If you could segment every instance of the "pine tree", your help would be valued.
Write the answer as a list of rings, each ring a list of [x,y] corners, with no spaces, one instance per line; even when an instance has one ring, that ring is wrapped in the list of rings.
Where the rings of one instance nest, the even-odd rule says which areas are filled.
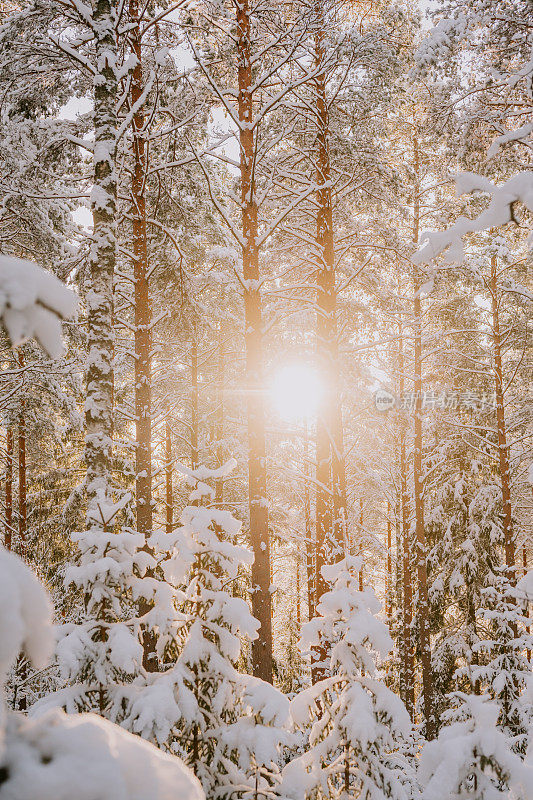
[[[509,797],[509,784],[520,775],[520,760],[511,752],[509,739],[496,725],[499,713],[498,707],[489,702],[486,696],[479,696],[456,693],[454,697],[456,706],[451,716],[451,722],[442,729],[437,739],[426,744],[421,754],[419,774],[423,789],[423,800],[495,800]]]
[[[417,792],[412,770],[402,753],[412,732],[409,716],[400,698],[393,694],[379,677],[377,670],[376,653],[384,658],[393,645],[385,625],[376,617],[381,605],[370,587],[360,591],[358,573],[362,567],[362,559],[348,556],[339,563],[322,568],[324,578],[332,588],[322,596],[317,608],[318,615],[303,627],[302,643],[306,651],[313,647],[330,648],[328,677],[297,695],[291,703],[291,713],[296,724],[304,727],[311,717],[312,725],[309,737],[309,750],[285,768],[282,788],[289,797],[343,797],[354,791],[361,798],[406,798]]]
[[[484,628],[484,635],[478,645],[477,650],[484,658],[482,665],[474,667],[472,671],[474,679],[480,681],[500,712],[498,723],[509,738],[515,752],[525,753],[529,740],[533,708],[525,690],[530,680],[531,668],[526,652],[533,647],[533,640],[528,630],[530,623],[529,617],[524,614],[523,605],[520,601],[520,596],[509,577],[505,566],[492,573],[483,592],[482,604],[478,612],[480,623]]]
[[[69,629],[59,645],[58,652],[65,676],[71,684],[63,694],[51,701],[79,709],[97,708],[101,715],[120,717],[120,708],[115,707],[116,694],[124,676],[137,674],[142,660],[137,619],[131,608],[131,577],[137,572],[145,573],[147,564],[143,554],[138,552],[142,545],[142,536],[118,528],[119,517],[129,501],[128,494],[116,499],[113,475],[114,398],[114,282],[117,257],[117,175],[119,64],[119,3],[114,0],[97,0],[91,9],[75,2],[61,6],[54,3],[47,9],[46,26],[38,35],[43,37],[43,51],[54,64],[72,63],[94,79],[92,121],[94,136],[91,202],[93,225],[83,290],[87,319],[87,359],[85,404],[86,530],[72,535],[79,549],[79,563],[66,570],[66,586],[73,585],[83,598],[84,612],[80,624]],[[84,31],[72,49],[60,35],[57,39],[52,30],[65,30],[71,24]],[[30,21],[36,9],[30,7],[27,14]]]
[[[152,738],[179,754],[198,776],[207,795],[247,797],[253,794],[270,795],[277,780],[279,747],[287,741],[288,702],[279,691],[266,682],[238,672],[236,668],[243,640],[250,642],[257,636],[258,622],[251,616],[247,603],[229,590],[245,565],[251,565],[253,555],[235,542],[242,525],[230,513],[208,504],[216,495],[209,483],[227,474],[230,465],[226,464],[218,471],[202,467],[184,470],[195,488],[191,495],[191,504],[183,510],[177,530],[170,534],[160,534],[159,545],[174,543],[168,560],[160,562],[168,582],[177,581],[179,609],[174,616],[174,639],[167,638],[167,660],[175,653],[175,664],[162,674],[154,674],[143,689],[129,693],[130,707],[124,723],[147,738]],[[189,566],[184,580],[179,568],[185,564]]]
[[[435,677],[435,701],[439,720],[446,702],[446,695],[457,686],[464,690],[479,693],[480,687],[473,676],[472,669],[480,660],[479,648],[480,636],[478,612],[482,604],[483,590],[499,561],[498,548],[502,536],[497,521],[497,488],[481,482],[483,478],[477,471],[474,464],[474,469],[465,469],[448,480],[441,479],[441,486],[432,491],[427,523],[429,540],[433,543],[429,556],[431,614],[432,628],[436,632],[433,656],[433,666]],[[446,450],[453,464],[462,456],[449,446]]]

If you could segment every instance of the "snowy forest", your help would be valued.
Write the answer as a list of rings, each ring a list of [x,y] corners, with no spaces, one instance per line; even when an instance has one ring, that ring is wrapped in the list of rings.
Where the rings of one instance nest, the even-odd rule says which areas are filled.
[[[531,217],[533,206],[533,5],[521,0],[0,0],[0,800],[533,800],[533,289]]]

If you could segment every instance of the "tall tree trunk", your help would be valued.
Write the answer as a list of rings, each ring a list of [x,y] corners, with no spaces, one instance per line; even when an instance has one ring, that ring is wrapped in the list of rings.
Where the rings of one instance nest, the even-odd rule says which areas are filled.
[[[151,400],[152,368],[152,315],[149,288],[149,269],[147,239],[146,208],[147,150],[144,131],[145,117],[141,101],[144,88],[142,59],[143,55],[138,0],[129,0],[129,19],[131,26],[129,37],[132,51],[135,57],[130,89],[130,106],[136,109],[132,121],[133,147],[133,173],[131,189],[134,269],[135,331],[135,375],[136,465],[136,510],[137,530],[148,540],[153,530],[152,485],[152,404]],[[145,629],[143,633],[143,667],[151,672],[157,671],[158,664],[154,631]],[[143,599],[138,606],[141,616],[149,612],[152,604]]]
[[[317,419],[316,472],[317,483],[316,504],[316,597],[317,603],[328,588],[322,576],[322,566],[333,562],[343,554],[346,536],[346,513],[344,457],[342,439],[342,419],[340,415],[336,315],[336,286],[330,156],[330,136],[325,65],[325,24],[322,0],[316,0],[315,66],[317,73],[314,83],[317,133],[316,253],[317,261],[317,299],[316,342],[318,363],[325,392],[323,402]]]
[[[148,274],[149,267],[148,258],[146,218],[146,177],[147,167],[145,135],[144,131],[145,117],[142,105],[134,113],[132,123],[132,134],[133,176],[131,185],[134,271],[135,327],[135,408],[136,430],[136,510],[138,531],[149,537],[153,527],[152,511],[151,406],[151,373],[152,345],[151,326],[152,318]],[[131,26],[129,33],[131,48],[136,60],[132,74],[130,90],[130,104],[132,108],[138,105],[144,89],[142,58],[142,48],[138,0],[129,0],[129,14]]]
[[[26,555],[27,543],[27,479],[26,456],[26,426],[25,401],[21,398],[18,420],[18,543],[17,550],[19,555],[23,557]],[[18,661],[18,679],[22,686],[17,705],[20,711],[27,711],[27,701],[25,687],[27,676],[27,661],[22,654]],[[18,361],[20,368],[24,366],[23,354],[19,354]]]
[[[259,636],[252,644],[253,675],[272,683],[272,639],[270,577],[270,543],[268,515],[263,367],[262,303],[259,285],[258,216],[254,176],[256,133],[252,127],[253,113],[252,33],[249,0],[243,0],[237,4],[238,90],[238,112],[239,116],[241,199],[242,216],[244,297],[247,401],[250,534],[254,560],[252,568],[252,611],[260,624]]]
[[[316,545],[312,530],[311,519],[310,475],[309,472],[309,437],[307,423],[305,421],[304,434],[304,473],[305,477],[304,488],[304,514],[306,557],[307,586],[308,608],[308,617],[310,621],[315,615],[315,567]]]
[[[330,128],[327,91],[325,18],[323,0],[314,0],[315,29],[314,42],[314,66],[317,74],[313,82],[317,149],[316,158],[316,246],[317,292],[316,347],[318,364],[325,395],[318,414],[316,430],[316,572],[315,587],[317,604],[328,588],[322,574],[322,567],[340,559],[348,546],[347,533],[346,485],[338,355],[337,326],[337,303],[331,178],[330,143]],[[314,683],[324,677],[324,668],[318,665],[325,662],[328,647],[326,642],[313,653],[312,675]]]
[[[422,314],[420,292],[422,284],[419,271],[415,268],[414,279],[414,385],[415,399],[414,422],[414,453],[413,464],[416,546],[416,558],[418,578],[418,612],[419,636],[426,735],[427,740],[433,739],[435,734],[435,724],[432,699],[433,686],[429,624],[429,614],[427,576],[427,554],[424,518],[424,483],[422,463],[423,438],[422,421]],[[413,242],[417,244],[419,236],[420,208],[420,163],[418,138],[415,134],[413,141],[414,164]]]
[[[5,527],[4,544],[7,550],[12,550],[13,519],[13,432],[11,426],[6,429],[6,468],[5,491]]]
[[[360,531],[359,538],[358,550],[358,554],[362,557],[363,553],[363,547],[362,545],[364,537],[364,506],[363,499],[361,496],[359,499],[359,527]],[[364,587],[363,574],[363,565],[359,572],[359,591],[363,591]]]
[[[332,349],[334,353],[334,378],[335,376],[333,403],[333,431],[331,439],[332,457],[332,495],[333,499],[334,539],[337,551],[341,553],[348,548],[347,494],[344,443],[344,430],[342,414],[342,404],[340,386],[340,374],[338,356],[338,349],[336,315],[335,311],[334,338]],[[336,306],[336,291],[335,293],[335,308]]]
[[[224,465],[224,450],[222,442],[224,434],[224,393],[225,355],[224,344],[221,327],[219,325],[219,333],[217,365],[217,404],[215,424],[215,430],[217,465],[218,469]],[[215,502],[217,506],[222,506],[224,499],[224,479],[221,477],[216,479],[215,484]]]
[[[516,582],[515,545],[512,522],[512,512],[510,478],[509,447],[507,439],[505,413],[501,351],[501,333],[499,315],[499,299],[496,256],[494,254],[491,259],[491,271],[490,288],[492,312],[493,367],[494,375],[498,440],[498,450],[502,496],[504,547],[506,566],[513,586]]]
[[[27,523],[27,480],[26,457],[26,427],[25,400],[21,398],[18,420],[18,545],[17,549],[20,556],[26,555]],[[19,366],[22,368],[24,364],[23,356],[20,354],[18,360]]]
[[[401,584],[402,580],[402,572],[401,555],[402,551],[401,534],[401,524],[400,519],[401,513],[400,509],[401,505],[401,496],[399,491],[396,491],[394,510],[395,546],[397,556],[395,564],[394,577],[399,602],[403,602],[402,600],[403,592]]]
[[[391,505],[389,501],[387,507],[387,569],[386,592],[386,613],[389,624],[392,619],[392,589],[393,581],[392,558],[392,532]]]
[[[198,351],[197,328],[194,324],[192,333],[191,352],[191,467],[194,471],[199,465],[199,395],[198,372]]]
[[[522,548],[522,564],[524,568],[524,576],[527,572],[527,553],[525,543]],[[529,617],[529,600],[526,600],[526,617],[530,618]],[[531,650],[527,649],[527,660],[531,662]],[[526,633],[529,635],[531,632],[531,625],[526,625]]]
[[[18,545],[17,549],[20,555],[24,555],[26,551],[27,517],[27,483],[26,460],[26,435],[25,404],[24,400],[21,400],[18,422]]]
[[[297,550],[296,557],[296,616],[297,630],[299,635],[301,627],[301,601],[300,568],[299,553]]]
[[[405,417],[401,416],[399,421],[400,501],[400,519],[402,554],[402,656],[401,660],[403,674],[404,702],[412,720],[414,720],[415,699],[414,694],[414,651],[412,639],[413,606],[410,529],[409,524],[409,497],[407,480],[408,470],[406,449],[407,426]],[[402,326],[401,321],[399,325],[398,350],[398,388],[399,398],[403,397],[405,389],[404,368],[404,352]]]
[[[165,423],[165,491],[166,489],[165,512],[166,532],[170,534],[173,530],[173,470],[172,449],[171,430],[168,418]]]
[[[94,170],[91,206],[93,221],[93,233],[89,256],[85,296],[87,312],[87,359],[85,421],[86,428],[85,449],[87,508],[87,527],[91,536],[108,533],[108,509],[113,500],[111,491],[112,479],[114,396],[114,326],[113,285],[116,260],[116,213],[117,191],[116,160],[117,132],[117,97],[118,93],[116,23],[117,0],[93,0],[91,27],[94,32],[97,73],[93,88],[94,152]],[[96,701],[100,715],[104,714],[108,700],[106,686],[97,678]],[[108,618],[108,598],[99,603],[99,619],[104,623]],[[99,642],[104,642],[107,636],[106,628],[101,624],[97,634]],[[87,595],[85,599],[86,607],[91,599]]]
[[[115,0],[96,0],[93,9],[93,24],[98,33],[95,44],[100,79],[94,83],[94,121],[95,137],[94,160],[94,184],[91,196],[91,206],[93,217],[93,237],[89,259],[89,272],[86,295],[88,340],[88,360],[86,396],[86,425],[85,458],[87,472],[88,526],[94,530],[105,530],[100,501],[109,499],[112,464],[113,411],[113,365],[114,343],[113,314],[113,283],[116,259],[116,215],[117,181],[115,168],[117,125],[117,77],[113,60],[116,56],[117,46],[114,33],[116,5]]]

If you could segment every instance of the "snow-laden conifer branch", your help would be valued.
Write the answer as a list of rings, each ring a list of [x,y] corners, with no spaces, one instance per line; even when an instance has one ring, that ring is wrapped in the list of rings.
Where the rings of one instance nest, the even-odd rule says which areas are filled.
[[[510,222],[518,223],[515,214],[516,204],[522,203],[528,211],[533,211],[533,172],[523,172],[514,176],[499,187],[486,178],[472,173],[464,173],[456,177],[456,187],[458,195],[479,191],[489,194],[490,200],[486,209],[480,214],[472,219],[461,217],[445,231],[432,233],[426,231],[422,236],[422,240],[427,242],[412,258],[414,264],[426,264],[447,250],[447,263],[461,263],[464,257],[463,238],[471,233],[495,229]]]

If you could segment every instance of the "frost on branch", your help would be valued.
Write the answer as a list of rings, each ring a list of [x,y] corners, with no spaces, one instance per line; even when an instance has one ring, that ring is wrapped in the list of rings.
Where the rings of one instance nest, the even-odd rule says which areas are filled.
[[[61,281],[32,262],[0,254],[0,313],[3,325],[12,344],[16,346],[31,336],[35,338],[51,358],[58,358],[63,352],[61,333],[61,320],[71,317],[77,308],[77,299],[75,293],[64,285]]]

